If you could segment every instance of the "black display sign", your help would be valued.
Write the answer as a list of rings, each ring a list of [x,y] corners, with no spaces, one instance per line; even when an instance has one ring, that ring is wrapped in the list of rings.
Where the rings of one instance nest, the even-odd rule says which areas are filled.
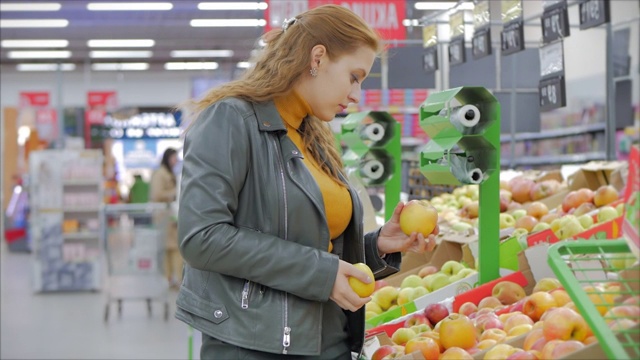
[[[438,52],[437,45],[424,48],[423,60],[423,64],[424,70],[428,73],[435,72],[438,68]]]
[[[555,6],[545,9],[542,15],[541,20],[543,43],[547,44],[556,40],[570,36],[570,32],[568,16],[568,12],[566,4],[559,4],[559,6]]]
[[[463,63],[466,61],[465,46],[464,36],[460,36],[450,40],[448,49],[449,55],[449,65],[458,65]]]
[[[566,92],[564,76],[556,76],[547,78],[541,80],[539,84],[539,89],[540,107],[541,111],[548,111],[566,106]]]
[[[501,33],[501,43],[502,55],[508,55],[524,50],[524,41],[523,20],[520,18],[505,24]]]
[[[472,38],[472,55],[475,60],[485,57],[492,54],[491,33],[489,28],[485,28],[483,29],[476,29]]]
[[[609,0],[585,0],[579,4],[580,22],[580,29],[582,30],[601,25],[610,21],[610,7]]]

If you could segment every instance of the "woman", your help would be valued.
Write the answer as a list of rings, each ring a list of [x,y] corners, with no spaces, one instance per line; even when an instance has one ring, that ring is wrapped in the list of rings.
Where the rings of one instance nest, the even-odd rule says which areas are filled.
[[[340,155],[335,147],[334,136],[327,124],[350,103],[359,101],[361,83],[367,76],[380,49],[379,38],[363,20],[344,7],[325,5],[305,12],[265,35],[266,46],[256,63],[241,79],[214,89],[190,107],[198,116],[186,133],[178,225],[181,252],[186,263],[184,280],[177,299],[177,318],[203,332],[201,359],[222,358],[280,359],[287,355],[296,358],[351,358],[351,352],[361,352],[364,335],[364,305],[370,298],[360,298],[349,286],[348,277],[352,276],[366,282],[374,281],[350,264],[366,261],[378,279],[396,272],[400,262],[400,251],[423,251],[435,243],[432,235],[427,242],[422,235],[407,236],[400,231],[398,220],[403,204],[399,203],[390,221],[377,231],[364,235],[362,231],[362,208],[356,193],[345,180]]]

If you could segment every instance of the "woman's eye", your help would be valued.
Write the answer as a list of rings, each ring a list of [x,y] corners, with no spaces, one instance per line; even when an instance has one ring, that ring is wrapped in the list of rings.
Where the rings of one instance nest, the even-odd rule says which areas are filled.
[[[352,78],[352,83],[354,82],[359,84],[359,82],[356,76],[352,74],[351,76]]]

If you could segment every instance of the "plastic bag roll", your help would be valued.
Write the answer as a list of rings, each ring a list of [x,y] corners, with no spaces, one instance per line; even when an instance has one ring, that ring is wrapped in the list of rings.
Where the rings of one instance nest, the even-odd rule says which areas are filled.
[[[385,135],[385,131],[384,127],[380,124],[376,123],[373,123],[368,125],[362,130],[360,135],[362,140],[381,141]]]
[[[481,114],[478,108],[473,105],[467,104],[453,110],[450,119],[451,123],[456,124],[460,124],[462,127],[469,128],[476,126],[480,120]]]
[[[480,169],[476,168],[469,171],[468,171],[467,175],[470,180],[472,184],[480,184],[484,178],[483,173]]]
[[[384,165],[380,161],[376,160],[368,160],[360,166],[360,173],[362,176],[372,180],[376,180],[381,178],[384,173]]]

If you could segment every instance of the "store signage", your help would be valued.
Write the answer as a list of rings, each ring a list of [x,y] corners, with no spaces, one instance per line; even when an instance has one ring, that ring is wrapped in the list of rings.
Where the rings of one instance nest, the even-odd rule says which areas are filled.
[[[50,101],[50,97],[49,92],[20,92],[19,99],[19,107],[44,107],[48,106]]]
[[[525,49],[524,42],[523,20],[519,18],[508,23],[504,25],[503,30],[501,33],[501,43],[502,55],[510,55],[521,51]]]
[[[457,65],[462,64],[466,61],[465,46],[464,36],[460,36],[450,40],[448,51],[449,53],[449,65]]]
[[[423,66],[424,70],[428,73],[432,73],[438,70],[438,50],[437,46],[432,46],[424,49],[423,58]]]
[[[402,22],[406,15],[406,0],[292,0],[266,0],[268,7],[265,11],[265,15],[267,22],[266,31],[282,26],[283,20],[291,18],[299,14],[304,11],[326,4],[336,4],[348,8],[361,17],[373,28],[380,33],[383,40],[402,40],[406,39],[406,29]]]
[[[559,3],[551,7],[544,9],[541,19],[542,32],[543,38],[543,43],[546,44],[562,38],[568,37],[570,34],[569,22],[568,17],[568,12],[566,3]]]
[[[539,89],[540,107],[541,111],[548,111],[566,106],[566,92],[564,76],[556,76],[541,80],[539,84]]]
[[[87,107],[92,108],[99,107],[111,110],[117,108],[117,100],[115,91],[88,91],[87,94]]]
[[[490,29],[487,28],[483,29],[479,29],[475,30],[472,40],[472,55],[475,60],[488,56],[492,54],[491,35]]]
[[[610,21],[610,7],[609,0],[584,0],[579,4],[580,24],[580,29],[583,30],[601,25]]]
[[[108,129],[110,138],[118,139],[165,138],[175,138],[179,137],[181,133],[179,113],[139,113],[127,119],[115,119],[109,114],[105,115],[104,124]]]
[[[41,108],[36,111],[36,127],[38,131],[38,137],[49,142],[54,141],[58,138],[58,119],[56,110],[52,108]]]

